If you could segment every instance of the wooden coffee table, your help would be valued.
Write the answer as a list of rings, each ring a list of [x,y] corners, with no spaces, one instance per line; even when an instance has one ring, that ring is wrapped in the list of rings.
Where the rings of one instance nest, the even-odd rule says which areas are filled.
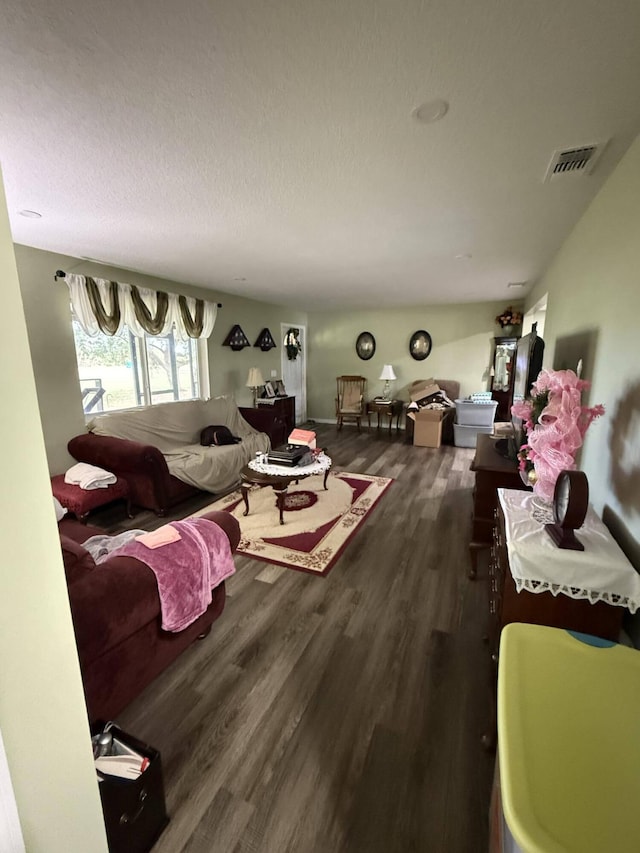
[[[240,474],[242,494],[245,506],[244,517],[249,514],[249,501],[248,497],[251,486],[256,485],[261,487],[270,486],[276,495],[280,524],[284,524],[283,513],[286,493],[290,484],[309,477],[324,474],[323,486],[327,491],[327,480],[332,461],[323,449],[322,453],[312,465],[299,467],[288,468],[284,466],[265,465],[252,461],[241,470]]]

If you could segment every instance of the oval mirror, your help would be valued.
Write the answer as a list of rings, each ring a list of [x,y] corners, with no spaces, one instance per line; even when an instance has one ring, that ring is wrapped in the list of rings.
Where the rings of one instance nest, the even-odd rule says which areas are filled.
[[[370,332],[363,332],[357,337],[356,348],[357,355],[364,360],[368,360],[373,357],[376,347],[375,337]]]
[[[415,360],[424,360],[429,356],[432,346],[432,340],[430,334],[424,330],[418,330],[412,335],[409,346],[410,354]]]

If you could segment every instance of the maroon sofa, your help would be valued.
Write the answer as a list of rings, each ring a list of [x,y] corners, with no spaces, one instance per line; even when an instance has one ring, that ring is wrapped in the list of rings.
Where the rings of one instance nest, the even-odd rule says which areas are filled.
[[[145,564],[131,557],[114,557],[96,565],[90,554],[80,544],[90,537],[105,532],[71,519],[63,519],[59,525],[61,543],[72,615],[88,713],[90,722],[111,720],[197,638],[206,634],[225,606],[225,587],[224,582],[213,590],[213,600],[206,612],[187,628],[177,634],[161,630],[160,603],[155,575]],[[216,522],[229,537],[232,553],[240,540],[240,530],[236,519],[226,512],[210,512],[202,517]]]
[[[68,444],[69,453],[78,461],[91,464],[107,470],[125,479],[129,486],[130,500],[133,505],[150,509],[162,517],[169,508],[183,500],[202,492],[171,475],[163,454],[154,446],[114,437],[86,433],[73,437]],[[280,416],[269,408],[239,408],[240,414],[254,429],[267,433],[273,443],[273,436],[281,432]]]

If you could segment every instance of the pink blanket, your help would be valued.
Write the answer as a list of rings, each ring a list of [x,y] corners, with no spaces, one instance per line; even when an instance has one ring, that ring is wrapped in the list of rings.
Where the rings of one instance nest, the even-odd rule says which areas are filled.
[[[181,540],[151,549],[134,539],[110,555],[134,557],[149,566],[156,575],[160,600],[163,629],[172,632],[183,630],[205,612],[212,600],[212,589],[235,572],[235,568],[227,535],[218,525],[208,519],[193,518],[170,523],[180,534]]]

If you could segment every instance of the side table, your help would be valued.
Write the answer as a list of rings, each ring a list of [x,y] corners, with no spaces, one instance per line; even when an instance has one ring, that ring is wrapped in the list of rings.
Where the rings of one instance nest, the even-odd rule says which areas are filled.
[[[64,474],[51,477],[52,492],[62,506],[77,517],[81,522],[85,523],[89,512],[117,500],[125,500],[127,514],[129,518],[133,517],[130,500],[129,485],[124,478],[118,477],[115,483],[111,484],[106,488],[102,488],[87,490],[75,485],[65,483]]]
[[[404,403],[399,400],[393,400],[385,401],[381,399],[375,399],[367,402],[366,407],[366,412],[368,420],[368,427],[371,428],[371,413],[377,413],[377,428],[380,429],[381,423],[381,415],[387,416],[389,420],[388,426],[389,434],[391,432],[394,416],[396,419],[396,431],[399,431],[400,425],[400,418],[404,409]]]

